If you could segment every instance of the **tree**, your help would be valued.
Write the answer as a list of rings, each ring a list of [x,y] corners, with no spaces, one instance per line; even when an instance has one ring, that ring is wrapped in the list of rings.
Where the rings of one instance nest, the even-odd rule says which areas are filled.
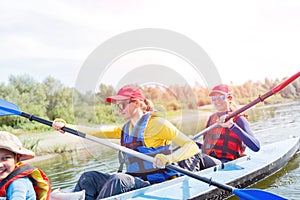
[[[109,85],[108,86],[104,84],[100,84],[99,89],[99,91],[96,96],[98,96],[101,103],[105,103],[106,105],[106,99],[107,97],[112,95],[116,93],[115,88],[114,90],[113,86]]]

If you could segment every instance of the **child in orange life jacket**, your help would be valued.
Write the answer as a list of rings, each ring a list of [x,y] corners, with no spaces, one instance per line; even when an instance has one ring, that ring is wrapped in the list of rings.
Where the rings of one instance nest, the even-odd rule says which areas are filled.
[[[14,199],[23,200],[46,200],[50,199],[51,186],[48,179],[44,173],[40,170],[24,163],[20,160],[27,160],[35,157],[33,152],[23,147],[19,139],[14,135],[8,132],[0,131],[0,197],[1,200],[16,200]]]
[[[230,161],[238,158],[244,155],[245,145],[255,152],[259,151],[260,147],[260,142],[254,135],[245,116],[246,115],[239,115],[232,118],[226,122],[223,122],[228,114],[236,109],[236,107],[232,101],[232,93],[227,85],[222,84],[214,87],[209,95],[216,110],[214,114],[209,117],[206,127],[218,122],[219,126],[216,127],[204,134],[203,139],[202,152],[207,154],[220,160],[224,162]]]

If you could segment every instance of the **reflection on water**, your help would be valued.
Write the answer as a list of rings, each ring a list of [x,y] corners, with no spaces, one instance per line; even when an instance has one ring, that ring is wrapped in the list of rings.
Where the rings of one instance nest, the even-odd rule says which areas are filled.
[[[62,154],[46,161],[41,162],[34,165],[43,169],[48,176],[52,184],[53,189],[60,188],[69,188],[74,187],[76,183],[80,176],[83,172],[93,170],[106,172],[111,173],[116,172],[118,168],[117,151],[103,146],[99,144],[97,145],[92,145],[91,148],[72,153]]]
[[[298,123],[298,127],[300,122],[299,115],[299,110],[300,102],[290,102],[292,103],[279,104],[271,106],[264,106],[248,111],[249,116],[249,121],[252,122],[252,127],[253,127],[258,130],[264,131],[266,128],[270,128],[279,127],[279,128],[283,127],[296,126],[294,125]]]
[[[258,107],[247,112],[249,115],[249,119],[251,126],[254,131],[256,135],[260,140],[262,144],[271,143],[275,141],[283,140],[292,136],[296,136],[300,137],[300,101],[295,102],[287,103],[282,104],[270,105]],[[300,159],[299,151],[285,167],[273,175],[262,181],[252,186],[252,187],[268,191],[287,198],[291,200],[299,199],[300,193],[299,186],[300,188],[300,167],[299,163]],[[237,200],[237,197],[232,197],[228,200]]]
[[[293,135],[300,136],[299,132],[300,122],[300,101],[293,102],[282,104],[278,104],[271,106],[270,105],[266,106],[259,107],[255,109],[249,111],[249,120],[253,129],[257,135],[261,140],[262,143],[268,143],[289,137],[289,135]]]
[[[42,168],[48,175],[53,185],[53,188],[64,188],[73,187],[83,171],[94,170],[111,173],[116,172],[118,168],[117,151],[98,144],[92,148],[90,147],[88,151],[73,152],[72,154],[67,154],[61,155],[47,161],[35,164],[38,167]],[[257,136],[263,144],[285,139],[292,135],[296,136],[300,136],[300,101],[274,105],[264,105],[247,111],[252,128]],[[300,168],[299,166],[300,156],[296,155],[288,164],[286,167],[267,179],[255,185],[254,187],[263,189],[289,198],[290,199],[295,199],[300,196],[300,192],[298,188],[300,187]]]

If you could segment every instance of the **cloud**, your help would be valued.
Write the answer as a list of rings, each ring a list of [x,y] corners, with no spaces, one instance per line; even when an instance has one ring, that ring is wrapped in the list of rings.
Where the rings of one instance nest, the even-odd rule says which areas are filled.
[[[279,0],[271,1],[205,1],[144,1],[140,0],[122,1],[113,0],[111,1],[83,0],[67,1],[39,1],[35,0],[27,1],[0,1],[0,55],[0,70],[5,76],[0,76],[0,82],[7,81],[9,74],[19,74],[26,72],[40,79],[42,75],[36,72],[44,68],[46,74],[61,78],[63,83],[73,83],[81,65],[92,51],[107,40],[116,35],[139,28],[160,28],[175,31],[188,37],[200,45],[213,60],[225,82],[241,83],[247,79],[260,80],[266,77],[277,77],[288,76],[299,70],[300,62],[297,55],[300,49],[300,23],[299,2],[295,0],[288,1],[288,3]]]

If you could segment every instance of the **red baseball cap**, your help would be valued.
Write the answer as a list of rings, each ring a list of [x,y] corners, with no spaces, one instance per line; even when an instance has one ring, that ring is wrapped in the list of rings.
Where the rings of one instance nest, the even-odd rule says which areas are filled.
[[[125,85],[127,86],[123,86],[118,92],[117,95],[108,97],[106,99],[107,102],[111,103],[117,101],[122,101],[132,99],[138,99],[144,101],[145,99],[145,98],[141,90],[138,86],[134,85]]]
[[[229,87],[227,86],[229,85],[221,84],[216,86],[215,86],[209,94],[209,96],[211,96],[215,93],[218,93],[226,95],[231,95],[232,93]]]

